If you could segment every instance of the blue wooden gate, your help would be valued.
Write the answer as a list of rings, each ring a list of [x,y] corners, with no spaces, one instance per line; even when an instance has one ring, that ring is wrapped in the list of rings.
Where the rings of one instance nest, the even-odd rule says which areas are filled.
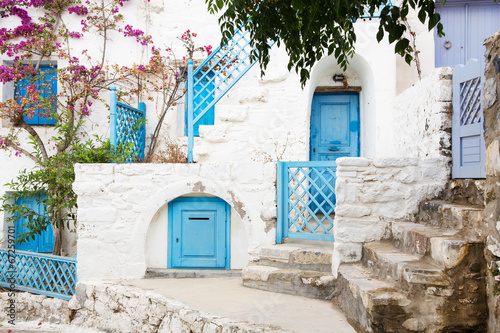
[[[474,58],[479,59],[482,64],[485,50],[483,45],[483,41],[500,29],[500,5],[491,1],[467,1],[447,0],[444,6],[442,6],[440,0],[437,5],[437,11],[441,16],[441,21],[444,27],[445,37],[438,37],[435,32],[435,61],[436,67],[453,67],[459,64],[464,64],[470,59]]]
[[[453,161],[452,174],[453,178],[485,178],[485,157],[484,124],[482,103],[483,87],[483,68],[478,60],[473,59],[468,62],[466,66],[460,65],[455,68],[453,74],[453,104],[452,127],[452,155]]]
[[[229,205],[221,199],[212,197],[182,197],[172,201],[169,205],[169,245],[168,268],[192,268],[229,269],[229,265],[230,213]]]

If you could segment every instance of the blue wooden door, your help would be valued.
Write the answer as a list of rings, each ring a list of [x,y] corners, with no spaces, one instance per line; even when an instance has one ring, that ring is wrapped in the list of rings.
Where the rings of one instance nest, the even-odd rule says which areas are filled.
[[[338,157],[347,156],[359,156],[359,97],[357,93],[316,93],[313,98],[311,114],[310,145],[310,161],[335,161]]]
[[[170,251],[169,262],[169,268],[192,268],[229,269],[229,207],[224,201],[218,198],[192,197],[183,197],[172,201],[169,207],[169,224],[172,228],[169,228],[169,247]]]
[[[459,64],[465,64],[470,59],[474,58],[479,60],[483,66],[485,49],[483,45],[483,40],[492,35],[500,29],[500,4],[492,1],[466,1],[448,0],[443,7],[440,2],[437,5],[437,11],[441,16],[441,21],[444,27],[445,36],[439,38],[435,32],[435,63],[436,67],[454,67]]]
[[[54,244],[54,240],[53,231],[51,225],[49,225],[42,233],[35,236],[35,238],[28,241],[20,244],[16,244],[16,250],[35,252],[42,253],[52,253]],[[35,197],[23,198],[19,198],[15,201],[17,205],[23,205],[28,208],[40,214],[44,214],[44,207],[43,203],[37,201],[38,197],[34,196]],[[16,221],[15,231],[16,237],[22,233],[28,232],[29,230],[26,226],[27,222],[25,218],[21,218]]]
[[[359,156],[360,149],[359,140],[359,95],[356,93],[315,93],[313,97],[311,113],[310,134],[310,161],[333,161],[333,167],[336,167],[335,160],[340,157],[351,156]],[[313,212],[329,211],[330,207],[326,203],[323,195],[326,196],[334,203],[336,202],[334,193],[329,193],[328,187],[321,183],[321,179],[311,178],[316,183],[311,185],[310,192],[318,204],[314,202],[310,205]],[[317,208],[319,206],[325,206],[323,210]],[[330,184],[334,187],[336,184]],[[325,193],[316,193],[323,191]]]

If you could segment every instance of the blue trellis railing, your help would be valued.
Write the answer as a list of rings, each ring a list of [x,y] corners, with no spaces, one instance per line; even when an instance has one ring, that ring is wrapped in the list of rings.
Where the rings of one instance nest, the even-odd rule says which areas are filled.
[[[139,108],[134,108],[126,104],[117,101],[116,91],[116,87],[111,87],[110,106],[110,142],[112,146],[116,146],[121,145],[123,148],[130,149],[130,155],[126,160],[126,162],[132,162],[137,159],[142,160],[144,157],[146,132],[145,131],[145,124],[146,108],[145,103],[139,103]]]
[[[236,83],[254,64],[251,58],[251,54],[254,49],[250,43],[250,33],[241,29],[236,31],[230,40],[224,45],[219,47],[213,52],[193,71],[193,60],[188,60],[188,96],[187,100],[188,114],[188,162],[193,163],[194,126]]]
[[[277,234],[277,243],[282,243],[284,238],[292,238],[334,241],[333,230],[335,202],[336,165],[334,161],[305,161],[303,162],[278,162],[277,169],[277,181],[278,193],[277,197],[278,211]]]
[[[0,249],[0,286],[11,288],[14,284],[14,289],[26,291],[53,297],[70,300],[74,293],[77,280],[76,269],[76,258],[71,258],[21,251],[10,252],[6,249]]]

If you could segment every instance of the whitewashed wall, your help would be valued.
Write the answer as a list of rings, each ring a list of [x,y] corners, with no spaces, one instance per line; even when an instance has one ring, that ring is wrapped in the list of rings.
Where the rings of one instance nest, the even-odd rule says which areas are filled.
[[[449,178],[449,172],[448,159],[444,157],[428,158],[423,159],[415,158],[379,158],[375,159],[342,157],[337,160],[336,200],[337,200],[334,230],[335,238],[333,260],[333,271],[335,275],[340,262],[357,261],[361,259],[363,243],[379,240],[390,237],[389,225],[390,221],[399,221],[411,218],[412,214],[417,213],[419,203],[424,200],[434,198],[444,189]]]
[[[437,68],[429,75],[399,95],[394,101],[394,116],[393,123],[399,125],[395,127],[394,138],[396,156],[425,158],[430,157],[451,156],[451,125],[452,103],[452,68]]]
[[[213,164],[79,164],[75,166],[76,176],[74,189],[78,196],[78,278],[80,282],[107,279],[130,279],[143,277],[147,267],[167,267],[167,244],[168,240],[167,219],[168,202],[180,196],[188,195],[195,196],[213,195],[221,198],[231,205],[231,269],[240,269],[247,265],[252,251],[265,244],[273,244],[275,236],[276,201],[276,190],[275,186],[276,170],[274,163],[253,163]]]
[[[215,107],[215,125],[200,127],[201,137],[195,139],[195,160],[199,163],[250,163],[256,161],[262,162],[275,159],[283,152],[283,160],[307,160],[309,156],[309,130],[311,102],[316,86],[335,86],[332,76],[343,72],[332,57],[325,57],[313,68],[310,80],[302,90],[297,75],[286,70],[287,58],[283,49],[274,48],[271,52],[271,60],[266,75],[261,78],[257,64]],[[394,46],[385,41],[376,43],[377,19],[364,21],[360,20],[355,24],[357,36],[357,51],[345,73],[349,86],[360,86],[361,142],[361,155],[365,157],[393,156],[399,154],[394,144],[394,131],[400,124],[393,123],[393,102],[397,93],[410,84],[408,77],[413,77],[414,69],[400,65],[399,56],[394,55]],[[180,55],[183,46],[175,39],[188,29],[198,33],[198,44],[217,46],[221,37],[216,16],[208,15],[204,1],[176,0],[171,1],[153,0],[141,2],[129,2],[122,7],[125,22],[152,35],[156,47],[164,48],[171,47]],[[119,33],[109,33],[108,57],[118,64],[144,63],[150,56],[150,48],[138,45],[133,38],[122,38]],[[0,150],[0,196],[10,188],[2,185],[14,178],[19,170],[30,167],[34,164],[26,157],[10,157]],[[109,136],[108,109],[95,103],[91,116],[83,131],[86,137],[96,134],[105,138]],[[185,147],[188,142],[183,135],[184,107],[182,103],[170,110],[165,120],[165,133]],[[90,35],[79,40],[73,40],[71,46],[76,55],[86,48],[94,59],[99,57],[98,37]],[[428,33],[420,46],[422,62],[426,68],[433,67],[433,45]],[[151,133],[158,119],[157,101],[147,101],[147,134]],[[79,30],[79,20],[73,15],[64,19],[75,30]],[[1,19],[0,28],[14,24],[15,18]],[[9,97],[9,86],[4,84],[2,91],[3,100]],[[45,139],[51,136],[51,128],[40,128]],[[0,125],[0,134],[5,134],[7,130],[6,123]],[[151,264],[162,262],[163,258],[149,258]],[[131,99],[129,103],[135,106],[139,100]],[[65,66],[64,62],[53,59],[60,66]],[[3,212],[0,212],[0,222],[4,219]],[[108,101],[107,92],[101,96]],[[4,230],[0,228],[0,240]],[[0,58],[4,63],[10,59]],[[163,228],[154,224],[154,228]]]

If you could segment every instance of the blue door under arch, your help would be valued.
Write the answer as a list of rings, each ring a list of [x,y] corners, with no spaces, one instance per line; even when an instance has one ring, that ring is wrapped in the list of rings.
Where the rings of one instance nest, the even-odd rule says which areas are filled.
[[[220,198],[212,197],[180,197],[169,203],[169,245],[168,268],[215,269],[230,269],[230,206]]]
[[[350,156],[355,157],[359,156],[360,151],[359,134],[360,123],[359,118],[359,97],[358,93],[315,93],[313,97],[311,112],[310,133],[310,161],[332,161],[335,168],[337,158]],[[314,187],[310,189],[312,195],[316,198],[318,205],[323,206],[325,211],[329,211],[331,207],[326,202],[322,195],[317,195]],[[316,184],[327,193],[323,193],[335,204],[335,193],[326,192],[327,186],[323,186]],[[314,212],[316,209],[317,205],[311,202],[310,207]],[[335,184],[330,184],[333,189]]]

